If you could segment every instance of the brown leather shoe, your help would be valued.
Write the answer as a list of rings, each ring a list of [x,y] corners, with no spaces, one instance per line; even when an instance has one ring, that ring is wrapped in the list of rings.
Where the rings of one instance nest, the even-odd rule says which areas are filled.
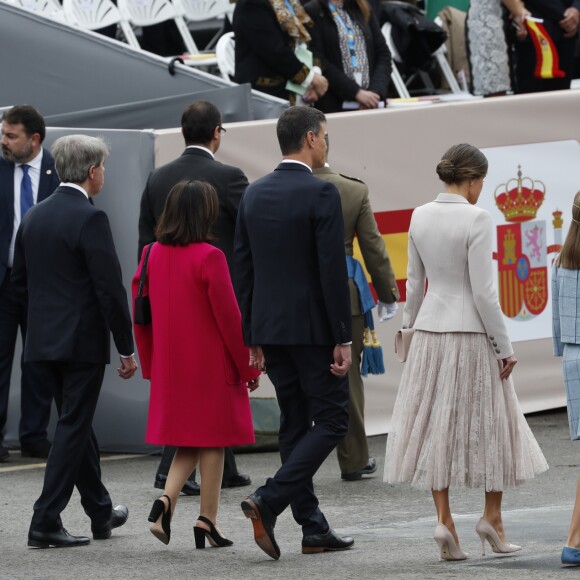
[[[258,494],[254,493],[240,503],[245,516],[251,519],[254,530],[254,537],[257,544],[263,551],[273,559],[278,560],[280,556],[280,550],[275,539],[274,530],[277,518]]]

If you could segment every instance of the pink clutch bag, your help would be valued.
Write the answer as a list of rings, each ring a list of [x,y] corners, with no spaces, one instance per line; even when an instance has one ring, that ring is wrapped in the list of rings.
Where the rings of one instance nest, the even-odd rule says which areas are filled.
[[[402,328],[396,333],[395,338],[395,352],[399,361],[401,362],[405,362],[410,348],[411,342],[413,336],[414,330],[413,328]]]

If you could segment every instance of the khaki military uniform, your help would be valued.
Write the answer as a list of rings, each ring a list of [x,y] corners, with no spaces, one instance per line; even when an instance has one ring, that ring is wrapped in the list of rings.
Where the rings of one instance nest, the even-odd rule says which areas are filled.
[[[337,187],[341,197],[345,236],[345,254],[352,256],[355,235],[357,236],[365,266],[370,275],[379,300],[385,303],[394,303],[400,298],[394,274],[384,241],[378,229],[368,197],[368,186],[358,179],[336,173],[328,167],[313,170],[316,177],[332,183]],[[350,398],[348,434],[336,449],[341,473],[346,474],[355,472],[365,467],[369,459],[368,446],[364,424],[364,390],[360,371],[363,346],[364,318],[360,308],[358,292],[353,280],[349,280],[352,314],[352,330],[353,334],[352,353],[352,365],[348,373]]]

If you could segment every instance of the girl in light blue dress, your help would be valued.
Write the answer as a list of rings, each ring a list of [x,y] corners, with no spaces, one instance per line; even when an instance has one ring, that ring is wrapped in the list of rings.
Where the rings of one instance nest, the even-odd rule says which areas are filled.
[[[555,356],[563,356],[563,372],[567,398],[567,406],[571,440],[580,439],[579,425],[580,409],[580,191],[575,195],[572,211],[572,221],[562,249],[553,266],[552,275],[553,346]],[[576,499],[566,544],[562,552],[562,563],[580,565],[580,479],[579,477],[576,493]]]

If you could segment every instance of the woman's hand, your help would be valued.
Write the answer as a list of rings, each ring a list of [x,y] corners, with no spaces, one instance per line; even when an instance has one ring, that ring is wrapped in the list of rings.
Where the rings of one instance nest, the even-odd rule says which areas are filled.
[[[502,360],[503,367],[500,372],[500,378],[505,381],[510,375],[513,369],[517,362],[517,358],[513,355]]]
[[[259,386],[260,377],[259,376],[247,383],[247,387],[250,392],[252,392],[256,390]]]
[[[355,97],[356,101],[360,104],[362,109],[374,109],[378,108],[380,100],[381,100],[380,95],[372,91],[360,89]]]
[[[309,87],[308,86],[309,91],[314,91],[318,97],[322,97],[328,90],[328,80],[321,74],[315,73],[313,78]]]

